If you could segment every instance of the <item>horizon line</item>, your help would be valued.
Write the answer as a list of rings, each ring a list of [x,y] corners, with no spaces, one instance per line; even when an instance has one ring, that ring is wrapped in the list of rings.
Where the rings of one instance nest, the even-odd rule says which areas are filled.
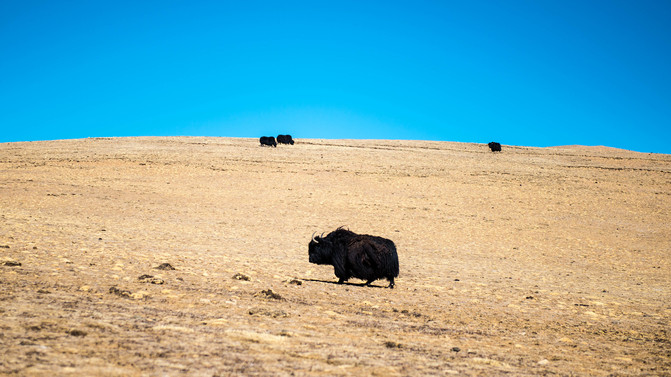
[[[131,136],[94,136],[52,139],[17,140],[11,141],[0,141],[1,144],[40,142],[61,141],[71,141],[93,139],[120,139],[143,138],[218,138],[241,139],[258,139],[258,137],[244,136],[223,136],[201,135],[135,135]],[[485,145],[489,142],[456,141],[450,140],[414,139],[378,138],[340,138],[318,137],[301,137],[297,138],[292,136],[296,140],[341,140],[396,141],[445,142],[446,143],[475,144]],[[615,150],[646,154],[671,155],[670,153],[654,152],[644,152],[635,150],[604,145],[570,144],[541,146],[501,143],[502,146],[522,148],[573,148],[577,147],[592,148],[606,148]]]

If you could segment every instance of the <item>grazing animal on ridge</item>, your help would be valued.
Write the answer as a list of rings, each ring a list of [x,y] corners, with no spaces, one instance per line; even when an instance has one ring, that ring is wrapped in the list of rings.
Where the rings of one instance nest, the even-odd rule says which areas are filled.
[[[373,281],[386,278],[389,282],[388,288],[394,288],[394,279],[399,273],[399,266],[398,257],[395,245],[390,239],[369,235],[360,235],[341,227],[325,236],[312,237],[309,246],[309,263],[333,266],[335,274],[339,279],[338,283],[341,284],[353,277],[367,281],[364,285],[369,286]]]
[[[497,142],[489,142],[488,145],[492,152],[501,152],[501,144]]]
[[[264,145],[276,147],[277,145],[277,144],[274,137],[272,136],[269,137],[263,136],[260,138],[260,142],[261,146],[265,146]]]
[[[294,144],[294,140],[293,140],[291,135],[278,135],[277,138],[277,143],[282,144],[288,144],[292,145]]]

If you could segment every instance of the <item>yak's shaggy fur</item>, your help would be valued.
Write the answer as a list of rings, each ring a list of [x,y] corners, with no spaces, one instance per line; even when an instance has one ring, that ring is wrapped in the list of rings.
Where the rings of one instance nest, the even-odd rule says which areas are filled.
[[[292,138],[292,136],[287,134],[288,135],[278,135],[276,140],[278,144],[287,144],[294,145],[294,141]]]
[[[492,152],[501,152],[501,144],[497,142],[489,142],[488,145]]]
[[[265,137],[267,136],[264,136],[260,137],[260,145],[263,146],[265,145],[268,146],[276,147],[277,145],[275,138],[273,136]]]
[[[399,273],[399,263],[395,244],[390,239],[369,235],[360,235],[341,227],[332,232],[325,237],[313,237],[309,244],[309,263],[334,266],[334,271],[341,284],[353,277],[367,281],[364,285],[369,285],[374,281],[380,279],[388,279],[390,288],[394,288],[394,279]]]

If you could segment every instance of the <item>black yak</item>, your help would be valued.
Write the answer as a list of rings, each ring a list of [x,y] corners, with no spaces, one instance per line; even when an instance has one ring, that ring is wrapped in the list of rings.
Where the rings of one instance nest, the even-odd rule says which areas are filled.
[[[368,235],[360,235],[341,227],[324,237],[313,237],[309,244],[309,263],[334,266],[335,275],[340,279],[337,283],[341,284],[353,277],[367,281],[365,285],[369,286],[374,280],[386,278],[389,282],[389,288],[394,288],[394,279],[399,273],[399,263],[395,244],[390,239]]]
[[[274,137],[272,136],[269,137],[263,136],[260,138],[260,142],[261,146],[265,146],[264,145],[276,147],[277,145],[277,144]]]
[[[501,144],[497,142],[489,142],[488,145],[492,152],[501,152]]]
[[[293,140],[291,135],[278,135],[277,138],[277,143],[282,144],[288,144],[292,145],[294,144],[294,140]]]

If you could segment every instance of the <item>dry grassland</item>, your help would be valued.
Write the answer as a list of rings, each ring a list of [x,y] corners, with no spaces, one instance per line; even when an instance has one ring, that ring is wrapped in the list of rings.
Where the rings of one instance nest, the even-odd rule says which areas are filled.
[[[151,376],[174,375],[204,376],[259,375],[263,376],[528,375],[590,376],[671,375],[671,156],[593,147],[530,148],[505,146],[502,153],[491,153],[486,145],[420,141],[297,140],[296,146],[261,147],[252,139],[178,137],[93,139],[0,144],[0,375],[41,376]],[[357,279],[338,286],[331,267],[308,264],[307,246],[313,232],[327,232],[344,225],[353,231],[391,238],[398,247],[401,270],[395,289],[385,289],[386,280],[364,288]],[[175,269],[156,269],[166,262]]]

